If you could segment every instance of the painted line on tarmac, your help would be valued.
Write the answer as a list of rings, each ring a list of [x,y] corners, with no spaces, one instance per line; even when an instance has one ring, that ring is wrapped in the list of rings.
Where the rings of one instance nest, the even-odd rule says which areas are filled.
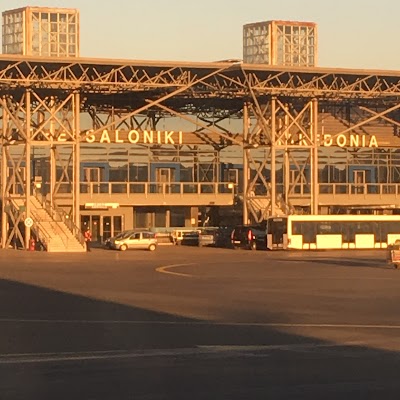
[[[156,272],[173,275],[184,277],[194,277],[194,276],[189,274],[179,273],[171,271],[169,271],[169,269],[179,267],[186,266],[197,265],[194,263],[186,263],[182,264],[174,264],[160,267],[156,268]]]
[[[282,351],[300,351],[313,350],[327,348],[340,348],[352,346],[360,346],[364,342],[347,342],[339,344],[311,343],[299,344],[261,345],[242,345],[238,346],[232,345],[196,345],[190,348],[170,349],[153,349],[133,351],[120,350],[114,351],[63,352],[55,353],[24,353],[4,354],[0,356],[0,365],[17,364],[31,364],[63,362],[129,359],[149,357],[167,357],[209,355],[213,355],[217,354],[224,355],[242,355],[246,353],[250,354],[255,352]],[[264,356],[270,356],[265,352]]]
[[[380,330],[400,330],[400,325],[376,324],[331,324],[323,323],[319,324],[307,323],[283,323],[231,322],[199,321],[159,321],[127,320],[69,320],[57,319],[53,320],[49,319],[23,319],[1,318],[0,323],[16,323],[65,324],[88,324],[133,325],[165,325],[188,326],[201,326],[218,327],[222,326],[231,327],[261,327],[284,328],[318,328],[322,329],[326,328],[333,329],[360,329],[371,330],[375,329]]]

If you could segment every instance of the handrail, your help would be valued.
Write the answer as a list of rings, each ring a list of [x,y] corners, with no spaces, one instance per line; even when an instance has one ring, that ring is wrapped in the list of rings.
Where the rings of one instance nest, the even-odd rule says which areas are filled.
[[[44,199],[43,200],[39,198],[38,193],[35,193],[35,197],[39,202],[45,210],[58,225],[58,221],[63,222],[69,230],[83,246],[85,242],[83,234],[76,224],[70,219],[68,214],[62,209],[57,207],[52,206],[50,202],[49,202]],[[67,240],[68,242],[68,238],[65,234]]]
[[[47,223],[49,223],[51,228],[57,235],[61,240],[66,248],[68,248],[68,243],[69,239],[68,237],[60,226],[58,221],[47,221]],[[53,237],[44,229],[43,225],[36,223],[36,229],[39,229],[40,234],[42,231],[46,237],[47,249],[49,244],[51,244]],[[31,213],[34,218],[35,221],[39,221],[40,219],[38,214],[33,210],[31,210]]]
[[[54,209],[56,213],[57,213],[62,217],[62,221],[77,239],[83,246],[85,243],[84,237],[81,231],[78,226],[74,223],[74,221],[70,219],[68,214],[62,209],[58,207],[55,207]]]
[[[400,185],[397,183],[357,183],[351,182],[349,183],[319,183],[319,194],[347,195],[364,195],[368,196],[373,195],[391,195],[400,196]]]
[[[36,234],[37,237],[47,250],[48,250],[51,243],[51,235],[49,235],[46,231],[40,224],[36,222],[38,218],[35,218],[35,212],[33,212],[34,219],[34,223],[32,228]]]
[[[158,194],[171,195],[169,194],[182,195],[191,194],[206,195],[215,194],[213,195],[225,194],[229,194],[233,195],[236,191],[237,184],[230,182],[181,182],[136,182],[118,182],[101,181],[97,182],[80,182],[80,193],[93,195],[94,194],[106,194],[110,195],[115,194],[120,194],[133,195],[142,194],[146,195],[153,194]]]

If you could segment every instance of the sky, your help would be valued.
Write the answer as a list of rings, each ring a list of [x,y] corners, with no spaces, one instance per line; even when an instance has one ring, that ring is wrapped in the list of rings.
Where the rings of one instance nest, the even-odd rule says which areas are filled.
[[[128,0],[33,0],[0,0],[0,11],[27,6],[39,6],[76,8],[80,10],[81,35],[81,57],[140,60],[187,61],[211,61],[242,58],[242,28],[244,24],[270,20],[287,20],[310,21],[318,24],[318,66],[366,69],[400,70],[400,53],[399,49],[400,27],[400,2],[395,0],[217,0],[150,0],[144,1]]]

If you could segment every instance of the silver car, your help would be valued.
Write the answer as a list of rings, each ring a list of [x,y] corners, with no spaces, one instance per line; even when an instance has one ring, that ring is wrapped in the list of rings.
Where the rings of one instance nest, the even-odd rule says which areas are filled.
[[[140,231],[131,233],[129,236],[121,237],[116,237],[111,239],[110,247],[117,250],[124,251],[130,249],[146,249],[150,251],[156,250],[157,246],[157,239],[155,233],[150,231]]]

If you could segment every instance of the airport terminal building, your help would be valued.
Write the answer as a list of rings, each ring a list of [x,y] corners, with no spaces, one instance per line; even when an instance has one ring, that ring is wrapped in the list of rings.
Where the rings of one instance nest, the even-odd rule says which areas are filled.
[[[26,245],[32,233],[48,243],[57,235],[67,250],[71,246],[70,230],[80,242],[80,230],[90,226],[95,240],[100,242],[124,229],[151,228],[156,230],[261,221],[270,216],[294,214],[398,214],[400,207],[400,72],[318,68],[315,64],[316,29],[313,25],[284,27],[277,23],[282,35],[279,49],[295,49],[297,56],[291,58],[293,65],[257,64],[232,60],[203,63],[87,59],[61,53],[55,58],[48,54],[2,54],[0,59],[1,205],[1,243],[4,248],[16,241]],[[60,39],[67,28],[70,42],[62,49],[75,50],[80,47],[72,35],[79,27],[77,14],[55,9],[31,12],[39,21],[37,29],[57,29]],[[251,49],[246,49],[248,58],[257,53],[257,41],[251,42],[252,32],[264,32],[259,26],[251,25],[243,31]],[[8,46],[16,36],[8,31]],[[18,30],[18,19],[13,20],[13,29]],[[307,46],[303,53],[302,42]]]

